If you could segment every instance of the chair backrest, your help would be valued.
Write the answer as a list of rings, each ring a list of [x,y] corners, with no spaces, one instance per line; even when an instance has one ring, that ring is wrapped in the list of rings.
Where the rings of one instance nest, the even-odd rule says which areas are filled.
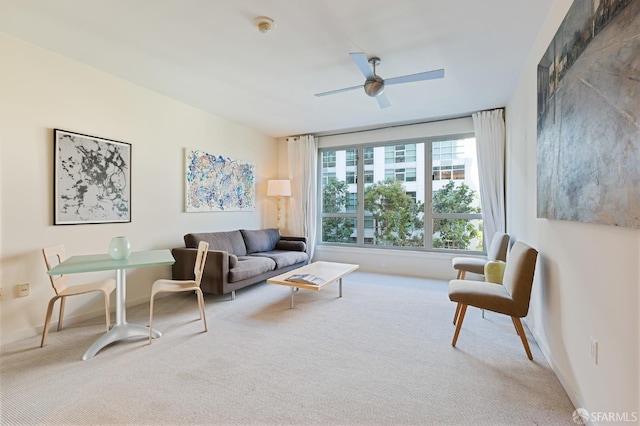
[[[44,248],[42,250],[47,270],[50,270],[66,259],[65,249],[64,245],[57,245]],[[67,276],[63,275],[53,276],[49,276],[53,288],[57,295],[67,287]]]
[[[511,315],[520,318],[526,316],[528,312],[531,292],[538,252],[534,249],[523,242],[517,241],[512,248],[507,262],[503,279],[503,285],[510,294],[514,303],[514,309]]]
[[[507,233],[497,232],[493,237],[490,245],[487,251],[487,259],[490,261],[495,261],[497,260],[506,261],[508,247],[509,245],[510,237]]]
[[[195,281],[199,287],[201,280],[204,269],[205,264],[208,250],[209,246],[209,243],[204,241],[200,241],[198,245],[198,250],[196,259],[194,267],[194,271]]]

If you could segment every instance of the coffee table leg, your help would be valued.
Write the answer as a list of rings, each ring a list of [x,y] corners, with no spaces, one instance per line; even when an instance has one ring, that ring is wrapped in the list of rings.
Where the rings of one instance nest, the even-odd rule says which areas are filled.
[[[341,299],[342,295],[342,278],[340,278],[339,281],[339,296]]]
[[[291,287],[290,304],[290,309],[293,309],[294,307],[294,299],[295,287]]]

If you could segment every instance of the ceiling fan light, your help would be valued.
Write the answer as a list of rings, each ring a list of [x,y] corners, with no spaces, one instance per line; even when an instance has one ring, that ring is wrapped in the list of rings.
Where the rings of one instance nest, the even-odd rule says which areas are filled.
[[[364,85],[364,90],[367,95],[371,97],[375,97],[383,93],[384,89],[384,82],[381,78],[376,76],[376,79],[367,79]]]

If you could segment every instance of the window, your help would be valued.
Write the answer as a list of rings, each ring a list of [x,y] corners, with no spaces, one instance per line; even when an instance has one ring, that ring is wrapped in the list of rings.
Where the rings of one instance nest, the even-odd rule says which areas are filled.
[[[373,165],[374,158],[373,155],[373,148],[364,148],[364,164],[367,165]]]
[[[442,138],[427,138],[381,144],[362,145],[357,147],[321,149],[322,173],[320,193],[322,200],[320,244],[345,244],[364,247],[373,246],[384,248],[407,247],[418,250],[449,250],[477,252],[483,250],[482,227],[475,146],[475,139],[471,134]]]
[[[329,184],[332,179],[335,180],[336,176],[335,172],[325,172],[327,173],[323,173],[322,179],[323,185],[325,185]]]
[[[364,176],[365,184],[368,184],[373,183],[374,178],[374,174],[373,170],[365,170],[364,172]]]
[[[336,153],[334,152],[324,152],[322,155],[322,167],[323,169],[336,167]]]
[[[355,166],[356,164],[357,158],[357,154],[356,150],[347,150],[346,153],[346,166]]]
[[[401,182],[416,182],[416,168],[410,168],[406,169],[404,168],[400,168],[398,169],[385,169],[385,179],[393,179],[397,180]]]
[[[346,211],[349,212],[355,212],[357,208],[357,193],[349,193],[347,198]]]

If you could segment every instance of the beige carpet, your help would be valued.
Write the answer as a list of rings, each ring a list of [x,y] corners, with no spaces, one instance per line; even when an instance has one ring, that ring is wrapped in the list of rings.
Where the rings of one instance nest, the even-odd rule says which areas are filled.
[[[80,361],[85,349],[104,331],[101,317],[49,333],[47,347],[39,349],[39,336],[3,346],[1,356],[1,404],[0,421],[1,425],[60,424],[236,425],[253,424],[276,425],[479,425],[572,425],[573,406],[529,334],[534,361],[528,361],[510,318],[489,312],[483,320],[479,310],[469,308],[456,349],[450,345],[454,328],[451,322],[455,306],[447,298],[447,282],[355,272],[344,279],[344,298],[337,298],[337,284],[318,292],[298,291],[295,310],[289,310],[289,289],[263,283],[238,292],[236,300],[210,295],[205,295],[209,332],[203,334],[193,294],[175,295],[158,300],[154,324],[165,335],[150,345],[143,339],[112,344],[87,361]],[[148,304],[128,309],[128,322],[147,324]]]

